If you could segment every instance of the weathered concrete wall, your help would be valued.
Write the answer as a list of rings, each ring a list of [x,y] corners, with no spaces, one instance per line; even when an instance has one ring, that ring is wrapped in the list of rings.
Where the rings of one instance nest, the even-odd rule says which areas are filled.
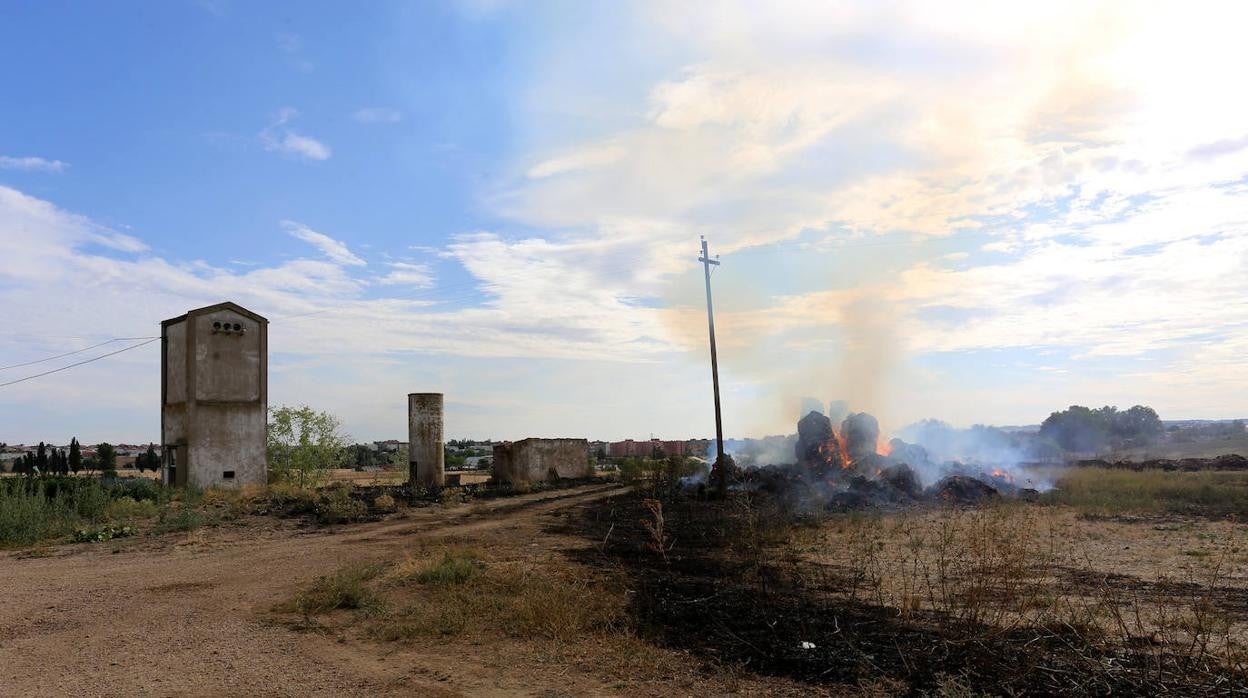
[[[589,461],[588,441],[584,439],[564,438],[549,439],[529,438],[520,441],[495,445],[493,452],[493,465],[495,477],[502,481],[514,484],[590,477],[595,473]]]
[[[167,468],[176,459],[176,485],[190,484],[203,487],[263,484],[267,481],[267,320],[230,302],[189,311],[185,316],[162,322],[162,440]]]
[[[195,398],[200,401],[254,402],[260,399],[261,358],[260,353],[261,332],[259,323],[233,311],[222,310],[193,317],[195,340]],[[230,326],[227,330],[214,330],[214,323]],[[240,330],[232,329],[237,324]]]
[[[166,391],[165,404],[176,404],[186,402],[186,339],[187,323],[183,321],[167,326],[165,334],[167,345],[166,350],[165,371]]]
[[[434,489],[441,488],[444,484],[443,393],[413,393],[408,395],[409,423],[409,483],[419,487]]]
[[[266,457],[266,440],[267,418],[266,411],[261,405],[199,404],[196,413],[196,432],[198,436],[188,447],[189,465],[187,483],[201,487],[228,487],[246,484],[264,484],[267,480]],[[227,478],[225,474],[233,472],[233,478]]]

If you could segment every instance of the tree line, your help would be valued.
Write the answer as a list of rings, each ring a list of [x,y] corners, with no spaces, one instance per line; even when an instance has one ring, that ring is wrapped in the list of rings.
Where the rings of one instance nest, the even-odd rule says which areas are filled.
[[[1078,405],[1073,405],[1065,410],[1053,413],[1041,423],[1040,436],[1052,439],[1068,452],[1097,452],[1110,448],[1126,448],[1149,445],[1165,433],[1165,428],[1156,411],[1149,406],[1137,405],[1123,411],[1112,405],[1094,409]]]
[[[62,449],[40,442],[34,451],[29,451],[14,462],[12,472],[25,475],[44,474],[75,474],[82,471],[112,473],[117,469],[117,452],[112,444],[105,442],[95,445],[95,454],[84,457],[79,443],[75,436],[67,449]],[[160,457],[156,452],[153,445],[149,445],[147,451],[136,457],[134,467],[140,470],[158,470],[161,464]]]

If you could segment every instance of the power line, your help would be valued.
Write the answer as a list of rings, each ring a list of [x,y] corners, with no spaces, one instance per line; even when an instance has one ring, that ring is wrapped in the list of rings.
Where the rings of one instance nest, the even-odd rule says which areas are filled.
[[[133,345],[108,353],[55,369],[32,375],[4,383],[0,383],[0,387],[4,387],[19,383],[36,378],[52,374],[103,359],[117,354],[144,346],[160,339],[160,337],[154,337],[140,343]]]
[[[112,338],[96,344],[80,349],[41,359],[0,367],[0,371],[46,362],[84,352],[108,344],[119,341],[126,341],[146,339],[155,339],[160,337],[123,337],[121,338]]]

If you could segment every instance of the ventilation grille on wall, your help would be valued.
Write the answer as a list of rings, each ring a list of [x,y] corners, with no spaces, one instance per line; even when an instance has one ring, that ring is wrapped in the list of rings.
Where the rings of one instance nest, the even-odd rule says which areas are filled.
[[[242,334],[246,333],[246,328],[239,323],[234,323],[214,321],[212,327],[213,333],[219,333]]]

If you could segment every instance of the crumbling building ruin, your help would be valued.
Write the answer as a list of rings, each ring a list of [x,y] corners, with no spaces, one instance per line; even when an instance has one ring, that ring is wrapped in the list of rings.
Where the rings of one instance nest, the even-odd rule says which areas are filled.
[[[588,440],[581,438],[527,438],[516,442],[507,442],[495,445],[493,451],[493,461],[494,477],[499,481],[515,484],[593,477],[594,471],[589,455]]]
[[[202,487],[264,484],[267,480],[266,446],[267,434],[267,319],[234,303],[226,302],[193,310],[161,323],[161,424],[163,473],[167,484]]]
[[[445,479],[445,457],[443,437],[443,407],[444,401],[442,393],[410,393],[408,397],[409,439],[409,485],[429,490],[436,490],[443,487]]]

